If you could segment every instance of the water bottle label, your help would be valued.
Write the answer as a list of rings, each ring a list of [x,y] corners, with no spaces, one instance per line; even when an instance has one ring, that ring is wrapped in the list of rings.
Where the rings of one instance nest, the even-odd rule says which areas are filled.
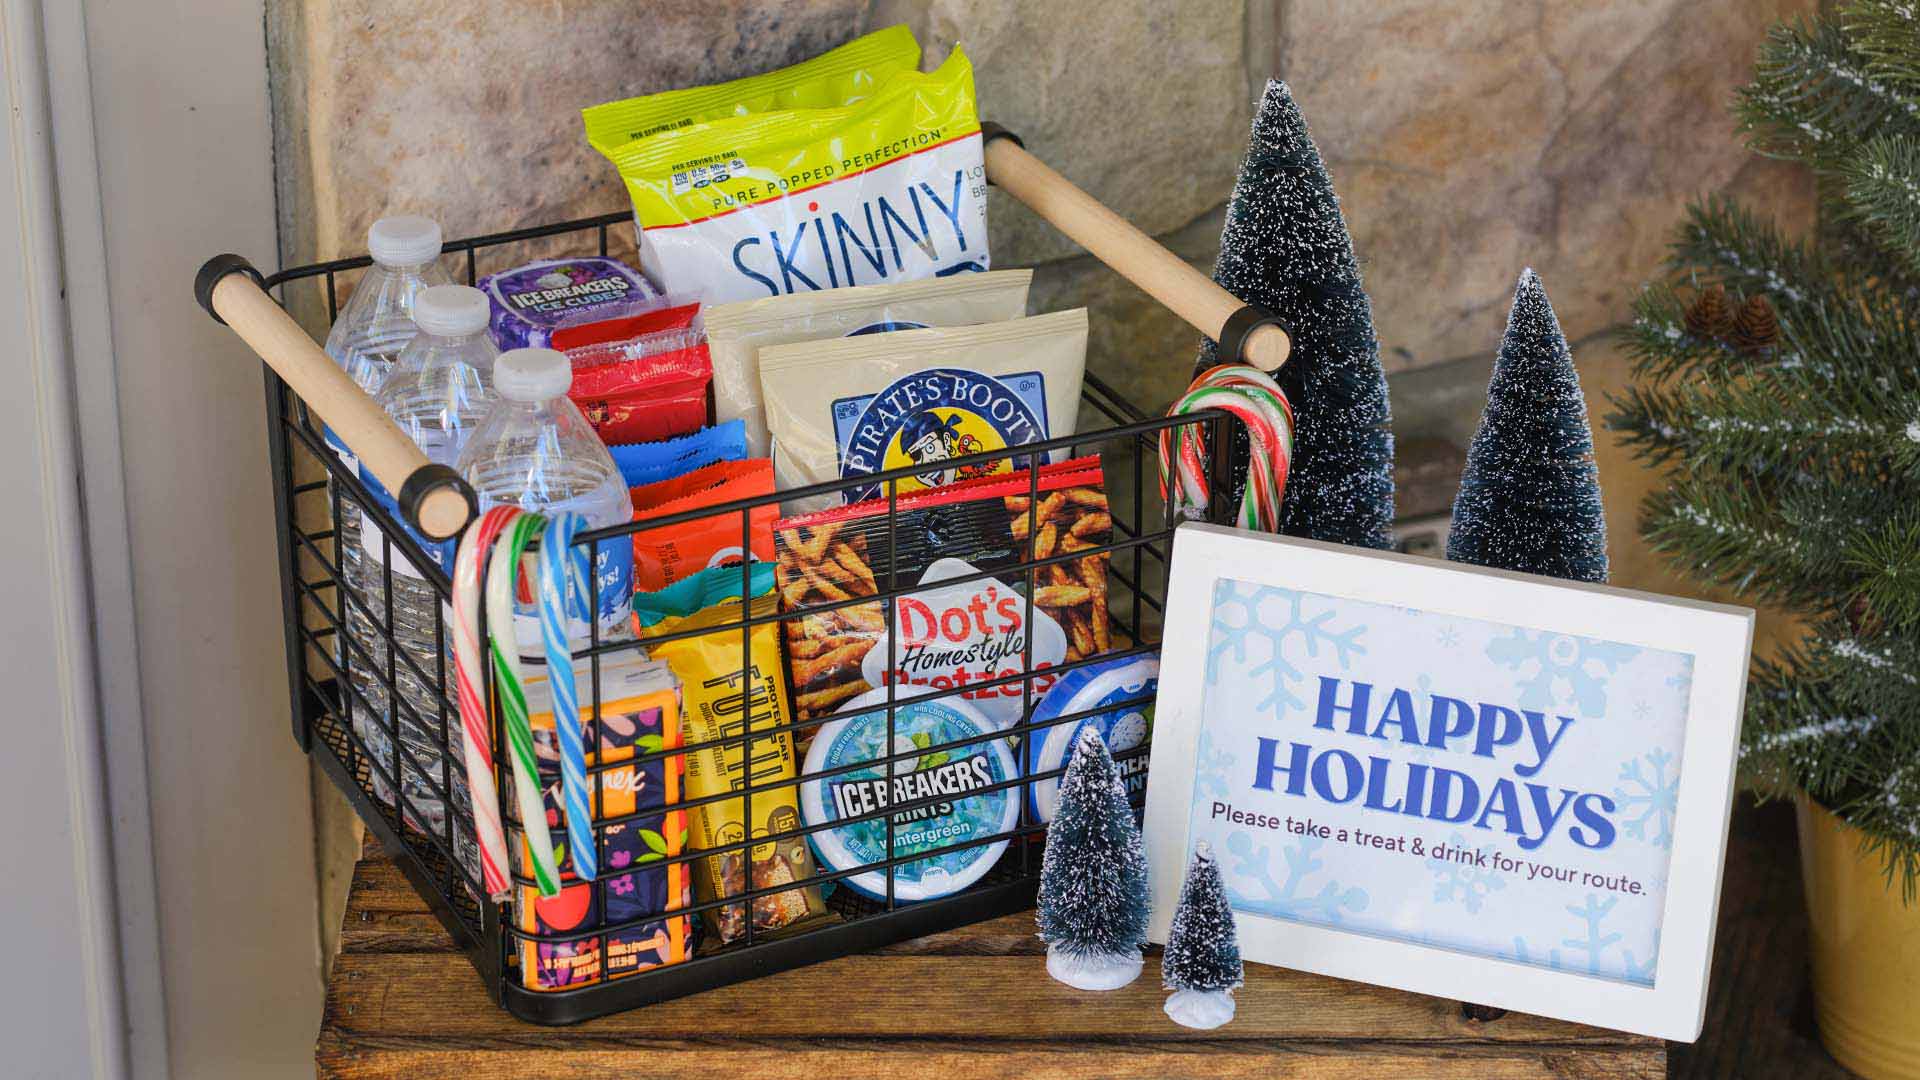
[[[385,564],[386,541],[384,533],[371,515],[363,515],[360,530],[360,544],[376,570]],[[444,572],[451,574],[457,550],[457,541],[433,542],[407,527],[406,532]],[[361,479],[373,502],[397,519],[401,516],[396,499],[372,474],[362,470]],[[425,575],[403,552],[395,551],[393,570],[395,574],[423,580]]]
[[[330,426],[323,426],[323,441],[326,446],[350,472],[358,474],[360,469],[358,458]]]
[[[633,552],[630,538],[622,536],[602,541],[597,547],[593,569],[600,637],[603,642],[625,636],[630,621],[633,580]],[[523,656],[541,655],[541,632],[537,599],[530,587],[531,578],[526,576],[537,572],[531,559],[522,568],[522,580],[516,594],[515,629]],[[588,639],[590,633],[585,612],[569,607],[568,636],[576,642]]]

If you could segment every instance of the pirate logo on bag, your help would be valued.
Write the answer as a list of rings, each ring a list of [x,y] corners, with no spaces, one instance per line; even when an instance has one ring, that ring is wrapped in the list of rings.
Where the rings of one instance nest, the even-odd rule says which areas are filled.
[[[1021,460],[1007,459],[956,467],[945,464],[956,459],[1047,439],[1043,378],[1037,373],[1023,373],[999,378],[961,369],[936,368],[905,375],[865,401],[856,422],[842,433],[840,476],[851,477],[913,466],[915,473],[897,482],[900,495],[976,477],[1009,472],[1025,463]],[[847,493],[848,501],[859,501],[884,494],[877,483]]]

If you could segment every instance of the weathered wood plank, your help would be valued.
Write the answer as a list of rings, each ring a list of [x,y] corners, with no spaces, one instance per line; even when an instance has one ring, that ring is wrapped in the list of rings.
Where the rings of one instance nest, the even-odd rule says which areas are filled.
[[[944,1080],[1006,1080],[1153,1080],[1200,1076],[1253,1080],[1376,1080],[1388,1077],[1417,1077],[1423,1080],[1658,1080],[1665,1075],[1664,1053],[1656,1048],[1496,1047],[1468,1054],[1449,1048],[1383,1042],[1333,1045],[1311,1043],[1206,1041],[1175,1045],[1148,1043],[1081,1044],[1053,1041],[956,1045],[946,1042],[876,1044],[856,1041],[793,1043],[659,1042],[619,1049],[586,1045],[535,1049],[506,1045],[472,1048],[345,1045],[323,1037],[318,1058],[320,1076],[345,1080],[494,1080],[498,1078],[598,1078],[633,1075],[666,1080],[743,1077],[755,1080],[934,1077]]]
[[[538,1039],[542,1029],[551,1045],[686,1038],[818,1039],[841,1036],[970,1040],[1105,1039],[1144,1035],[1166,1040],[1256,1041],[1277,1039],[1370,1040],[1382,1037],[1459,1044],[1542,1042],[1571,1045],[1658,1047],[1660,1042],[1521,1014],[1484,1024],[1465,1019],[1457,1003],[1263,966],[1250,966],[1235,1022],[1219,1032],[1199,1033],[1175,1025],[1163,1015],[1157,956],[1135,984],[1112,993],[1080,993],[1048,979],[1039,957],[890,955],[874,954],[848,957],[559,1029],[532,1028],[491,1005],[464,956],[442,953],[342,956],[329,988],[326,1028],[347,1038],[401,1034],[422,1039]]]
[[[947,1080],[981,1077],[1300,1077],[1567,1078],[1648,1080],[1665,1075],[1666,1050],[1660,1042],[1516,1013],[1488,1024],[1466,1019],[1458,1003],[1251,964],[1234,1024],[1211,1033],[1174,1026],[1162,1013],[1157,954],[1136,984],[1108,995],[1076,992],[1047,979],[1030,914],[1019,914],[561,1029],[524,1024],[491,1004],[477,976],[391,863],[374,855],[359,865],[315,1055],[320,1077],[484,1080],[531,1075],[559,1077],[638,1073],[662,1077],[900,1077],[903,1071]]]

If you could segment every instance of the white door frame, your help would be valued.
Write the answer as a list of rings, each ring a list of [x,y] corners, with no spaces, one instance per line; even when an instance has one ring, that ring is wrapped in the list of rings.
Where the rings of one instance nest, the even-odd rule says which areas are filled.
[[[84,414],[70,305],[103,264],[69,248],[99,234],[99,203],[84,204],[84,185],[65,187],[92,174],[89,99],[64,100],[74,87],[68,70],[53,87],[52,46],[63,28],[49,23],[39,0],[0,0],[0,96],[7,122],[0,155],[0,251],[12,253],[0,268],[0,323],[14,336],[21,392],[0,435],[1,482],[11,519],[3,528],[16,555],[0,573],[0,587],[10,599],[9,701],[32,726],[17,721],[1,782],[29,815],[0,839],[8,875],[7,921],[35,955],[69,958],[40,974],[9,978],[4,993],[6,1022],[24,1027],[7,1043],[27,1075],[121,1077],[130,1074],[127,978],[153,980],[136,991],[146,1009],[161,1009],[157,966],[124,963],[117,886],[140,890],[138,863],[117,875],[109,814],[125,813],[124,833],[139,853],[147,850],[144,757],[138,754],[122,805],[112,805],[108,784],[95,602],[114,587],[112,557],[97,582],[94,573],[101,544],[116,552],[123,584],[127,546],[116,442],[84,448],[78,435]],[[55,98],[63,98],[65,123],[89,123],[65,177],[57,169]],[[82,455],[111,449],[111,468],[96,477]],[[132,644],[125,624],[107,630],[110,649]],[[134,909],[152,914],[150,871],[145,903]],[[98,517],[89,517],[88,494],[97,497]],[[71,12],[56,4],[55,24]],[[164,1040],[164,1022],[148,1028]]]

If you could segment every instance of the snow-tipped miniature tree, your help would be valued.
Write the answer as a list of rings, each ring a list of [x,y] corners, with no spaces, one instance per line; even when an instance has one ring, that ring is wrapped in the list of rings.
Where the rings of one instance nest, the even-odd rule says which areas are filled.
[[[1920,477],[1920,124],[1920,22],[1908,1],[1853,0],[1807,21],[1773,27],[1735,107],[1738,125],[1757,154],[1798,163],[1813,173],[1821,199],[1819,231],[1796,237],[1754,209],[1720,197],[1697,202],[1678,229],[1665,277],[1641,292],[1625,337],[1636,381],[1608,421],[1648,463],[1665,468],[1669,482],[1643,504],[1640,533],[1682,573],[1744,599],[1785,608],[1801,619],[1805,634],[1788,648],[1755,661],[1745,698],[1742,768],[1773,793],[1802,792],[1866,835],[1912,903],[1920,880]]]
[[[1390,547],[1393,516],[1392,445],[1387,387],[1367,296],[1331,179],[1286,84],[1269,81],[1253,124],[1250,146],[1228,204],[1214,280],[1234,296],[1278,315],[1292,337],[1292,354],[1277,376],[1297,421],[1294,451],[1282,508],[1284,534],[1370,548]],[[1236,429],[1231,502],[1237,504],[1245,481],[1248,440]],[[1195,375],[1219,362],[1215,342],[1203,340]]]
[[[1471,442],[1456,501],[1446,553],[1449,560],[1585,582],[1605,582],[1608,572],[1604,518],[1587,409],[1569,347],[1538,276],[1530,268],[1521,274],[1491,378],[1480,426]]]
[[[1130,984],[1141,972],[1149,912],[1144,844],[1116,767],[1102,738],[1090,728],[1082,730],[1059,788],[1057,809],[1047,831],[1036,918],[1040,937],[1048,943],[1048,972],[1057,980],[1083,990],[1111,990]]]
[[[1186,875],[1162,957],[1163,988],[1174,991],[1163,1007],[1168,1016],[1183,1026],[1204,1030],[1216,1028],[1233,1019],[1236,1004],[1232,992],[1243,984],[1243,966],[1237,942],[1233,915],[1226,897],[1223,880],[1206,843],[1198,844]]]

